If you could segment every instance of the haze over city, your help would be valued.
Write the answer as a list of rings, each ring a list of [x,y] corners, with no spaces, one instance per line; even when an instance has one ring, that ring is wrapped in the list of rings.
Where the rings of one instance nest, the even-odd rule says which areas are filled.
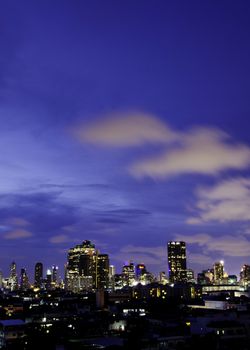
[[[196,272],[211,267],[215,261],[224,260],[226,271],[238,275],[242,264],[250,264],[250,151],[249,122],[250,40],[249,2],[219,1],[159,1],[157,6],[151,1],[46,1],[2,1],[0,15],[0,143],[1,147],[0,216],[0,267],[7,276],[11,261],[15,260],[19,269],[26,266],[33,276],[34,264],[41,260],[45,267],[58,264],[62,273],[68,249],[86,240],[92,240],[98,249],[108,254],[111,262],[119,270],[125,261],[144,263],[151,272],[167,271],[167,242],[171,240],[187,242],[187,264]]]

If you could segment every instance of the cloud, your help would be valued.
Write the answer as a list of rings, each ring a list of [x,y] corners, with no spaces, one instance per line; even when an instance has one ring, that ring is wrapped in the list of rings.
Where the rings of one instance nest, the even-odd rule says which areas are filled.
[[[96,121],[89,125],[81,125],[74,128],[73,135],[82,142],[86,142],[98,145],[117,147],[139,146],[146,143],[157,144],[161,144],[163,148],[160,154],[140,159],[128,167],[129,172],[132,176],[139,177],[165,178],[178,175],[193,173],[211,175],[215,175],[225,170],[234,169],[244,169],[250,166],[250,147],[244,144],[234,142],[227,133],[215,128],[195,127],[188,130],[181,131],[171,128],[165,123],[151,115],[141,113],[117,113]]]
[[[196,192],[197,199],[196,208],[195,208],[198,213],[197,217],[190,217],[186,222],[190,224],[198,224],[203,222],[214,221],[224,222],[235,221],[250,221],[250,179],[241,177],[222,181],[214,186],[206,187],[200,187]]]
[[[233,143],[229,136],[219,130],[206,128],[196,128],[181,134],[179,138],[180,142],[173,147],[164,151],[159,157],[159,155],[137,162],[130,167],[130,173],[137,177],[149,176],[155,178],[164,178],[177,175],[192,173],[214,175],[226,169],[244,169],[250,165],[250,148],[245,145]]]
[[[108,146],[122,147],[135,146],[139,146],[146,143],[165,143],[174,141],[178,137],[176,133],[158,119],[148,114],[139,113],[135,113],[119,113],[113,114],[86,126],[87,125],[79,125],[73,129],[73,134],[79,141]]]
[[[244,257],[249,256],[250,246],[250,242],[247,238],[242,235],[233,236],[231,235],[214,236],[206,234],[196,234],[191,236],[180,235],[176,235],[175,239],[184,241],[189,244],[196,244],[202,248],[204,253],[208,253],[217,252],[225,256],[234,257]]]
[[[67,242],[69,241],[69,237],[67,235],[63,234],[59,235],[56,235],[50,238],[49,241],[50,242],[54,244],[58,244],[62,243]]]
[[[5,239],[12,240],[26,238],[33,236],[34,235],[30,232],[25,230],[19,229],[21,230],[14,230],[9,232],[3,236]]]
[[[22,218],[16,217],[12,217],[10,218],[9,218],[5,220],[6,224],[16,226],[22,227],[29,226],[30,224],[30,222]]]

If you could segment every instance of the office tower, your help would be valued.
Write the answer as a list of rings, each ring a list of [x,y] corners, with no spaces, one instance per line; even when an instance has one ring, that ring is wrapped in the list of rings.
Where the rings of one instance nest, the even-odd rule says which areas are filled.
[[[130,262],[123,265],[122,273],[123,279],[123,284],[128,286],[132,286],[134,285],[136,280],[135,275],[135,267],[133,262]]]
[[[228,284],[232,285],[236,285],[237,283],[237,276],[235,275],[228,275],[227,281],[228,279]]]
[[[95,245],[88,240],[84,240],[83,243],[72,248],[68,250],[67,277],[67,288],[70,290],[74,289],[74,291],[86,290],[90,290],[100,288],[107,288],[108,284],[109,263],[109,259],[107,254],[101,254],[96,250]]]
[[[72,271],[77,272],[79,276],[90,276],[95,277],[96,268],[95,263],[96,250],[94,244],[87,240],[86,239],[83,243],[72,248],[68,250],[68,271]]]
[[[58,266],[53,265],[52,268],[52,281],[53,287],[56,287],[58,284]]]
[[[29,281],[27,273],[25,268],[23,268],[21,269],[20,280],[20,289],[23,290],[28,290],[30,286],[29,283]]]
[[[240,276],[240,282],[242,285],[246,286],[250,285],[250,265],[244,264],[241,269]]]
[[[109,268],[109,276],[110,278],[114,276],[115,274],[115,266],[114,265],[110,265]]]
[[[109,258],[108,254],[99,254],[95,257],[97,258],[96,277],[96,288],[99,289],[107,289],[109,286]]]
[[[143,285],[145,285],[151,283],[155,280],[155,278],[151,273],[147,271],[145,264],[144,264],[140,263],[142,264],[137,264],[135,269],[136,277],[137,282]]]
[[[109,288],[112,290],[114,290],[115,286],[115,267],[114,265],[110,265],[109,268]]]
[[[172,283],[185,281],[186,277],[186,246],[185,242],[179,241],[171,241],[169,242],[168,243],[168,255],[169,275],[169,279]]]
[[[214,268],[210,268],[212,269],[208,269],[204,270],[200,273],[198,273],[197,278],[197,282],[198,284],[207,285],[212,284],[214,280]]]
[[[51,290],[52,288],[52,273],[50,269],[47,269],[46,276],[46,281],[45,286],[46,290]]]
[[[165,271],[161,271],[159,275],[159,283],[165,285],[168,283],[168,279],[166,275]]]
[[[222,281],[224,276],[224,262],[222,261],[218,261],[220,262],[215,262],[214,267],[214,282],[215,284],[219,284],[223,282]]]
[[[186,282],[194,283],[195,282],[194,277],[194,271],[191,269],[186,269]]]
[[[41,262],[37,262],[35,266],[35,268],[34,283],[35,287],[40,288],[41,288],[43,280],[43,264]]]
[[[10,266],[10,273],[9,282],[10,290],[13,291],[18,289],[18,278],[16,270],[16,263],[14,262],[12,262]]]
[[[141,280],[140,279],[143,275],[147,273],[146,266],[143,264],[137,264],[135,269],[136,275],[137,280]]]

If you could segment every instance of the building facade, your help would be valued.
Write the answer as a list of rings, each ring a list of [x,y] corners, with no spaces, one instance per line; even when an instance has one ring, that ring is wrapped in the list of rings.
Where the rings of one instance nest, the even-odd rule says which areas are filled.
[[[40,288],[41,288],[43,281],[43,264],[41,262],[37,262],[35,266],[34,281],[34,283],[35,287]]]
[[[179,241],[172,241],[168,242],[168,255],[169,277],[169,281],[173,283],[180,282],[182,282],[186,280],[186,246],[185,242]]]
[[[98,250],[96,250],[95,246],[90,240],[84,240],[83,243],[72,248],[68,252],[68,259],[66,275],[66,288],[70,290],[74,289],[74,291],[87,290],[108,288],[109,282],[109,258],[107,254],[100,254]]]

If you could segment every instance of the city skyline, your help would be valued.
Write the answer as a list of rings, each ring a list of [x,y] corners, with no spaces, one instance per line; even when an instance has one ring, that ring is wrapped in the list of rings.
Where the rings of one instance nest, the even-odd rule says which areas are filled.
[[[38,2],[13,0],[2,4],[0,16],[0,41],[1,45],[0,66],[0,143],[1,147],[0,196],[0,267],[6,275],[13,258],[18,266],[30,269],[38,261],[46,261],[49,267],[56,263],[62,269],[69,247],[88,239],[110,256],[111,263],[118,266],[129,260],[145,264],[152,273],[167,270],[167,242],[174,240],[186,242],[188,266],[198,272],[217,261],[224,260],[229,272],[239,275],[239,267],[250,263],[250,140],[249,136],[250,24],[250,2],[216,1],[204,3],[197,0],[172,2],[160,0],[158,6],[147,0],[135,2],[94,1],[48,1]]]
[[[245,274],[248,276],[249,263],[238,267],[236,274],[229,271],[223,260],[215,261],[210,265],[205,266],[199,271],[195,271],[190,268],[190,262],[186,254],[186,242],[180,241],[170,241],[167,243],[166,256],[167,263],[164,270],[161,270],[152,272],[147,265],[135,258],[124,261],[121,266],[113,265],[111,262],[113,257],[97,248],[94,243],[88,240],[85,240],[68,249],[64,265],[59,268],[55,261],[51,266],[43,262],[39,261],[34,262],[30,271],[25,264],[18,267],[14,258],[8,266],[8,270],[4,273],[0,266],[1,278],[4,278],[10,289],[15,290],[18,285],[24,270],[27,275],[29,281],[34,287],[41,285],[41,281],[45,282],[48,275],[59,283],[63,282],[65,284],[70,275],[74,278],[75,273],[77,273],[77,277],[82,276],[89,277],[89,275],[93,276],[96,286],[99,279],[102,274],[109,274],[111,269],[113,274],[122,275],[127,268],[133,267],[133,272],[136,277],[139,272],[136,268],[143,269],[145,273],[149,273],[156,281],[161,280],[161,273],[168,279],[168,283],[187,283],[188,280],[199,284],[199,275],[206,273],[210,274],[213,269],[213,277],[215,281],[220,281],[226,276],[236,276],[238,283],[243,277],[243,271],[247,271]],[[82,253],[86,257],[82,260],[80,256]],[[96,270],[93,264],[100,265]],[[107,288],[107,282],[105,282],[105,288]],[[97,275],[97,269],[99,272]]]

